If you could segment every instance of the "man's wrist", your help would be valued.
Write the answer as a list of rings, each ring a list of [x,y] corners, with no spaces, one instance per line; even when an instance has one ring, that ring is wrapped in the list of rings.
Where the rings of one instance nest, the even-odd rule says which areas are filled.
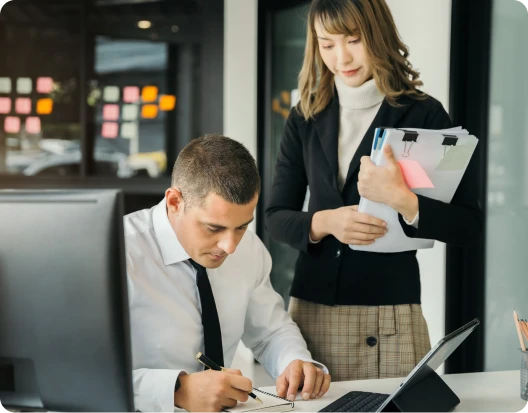
[[[178,407],[179,408],[184,408],[183,404],[185,403],[184,398],[185,393],[186,389],[186,384],[188,377],[188,375],[181,373],[178,377],[176,383],[175,382],[174,397],[174,406]]]

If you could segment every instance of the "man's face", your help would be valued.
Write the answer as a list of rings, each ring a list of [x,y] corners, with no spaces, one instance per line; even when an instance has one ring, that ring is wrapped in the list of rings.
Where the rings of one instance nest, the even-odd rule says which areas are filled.
[[[217,268],[222,265],[228,255],[234,253],[246,230],[253,217],[258,198],[257,194],[248,205],[238,205],[227,201],[213,193],[209,193],[201,205],[193,205],[185,207],[185,201],[177,189],[171,188],[166,193],[168,214],[169,220],[183,248],[194,261],[207,268]]]

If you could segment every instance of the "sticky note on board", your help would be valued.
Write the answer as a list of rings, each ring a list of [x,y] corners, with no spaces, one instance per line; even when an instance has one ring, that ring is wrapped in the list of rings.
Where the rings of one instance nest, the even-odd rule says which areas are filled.
[[[17,114],[30,114],[31,112],[31,99],[29,98],[17,98],[15,102],[15,106]]]
[[[112,122],[104,122],[102,125],[102,129],[101,133],[102,137],[108,139],[112,139],[117,138],[118,134],[118,130],[119,126],[118,123]]]
[[[412,160],[403,160],[398,162],[399,165],[406,183],[410,189],[417,188],[434,188],[434,185],[428,176],[426,172],[422,167],[418,161]]]
[[[133,86],[128,86],[123,89],[123,98],[124,102],[129,103],[134,103],[138,101],[140,96],[140,91],[139,87]]]
[[[8,114],[11,112],[11,108],[12,104],[11,105],[11,100],[12,99],[3,97],[1,98],[0,99],[0,114]]]
[[[50,77],[39,77],[37,80],[37,84],[36,88],[38,93],[44,94],[48,94],[52,92],[53,88],[53,79]]]
[[[41,131],[41,121],[39,117],[28,117],[26,120],[26,129],[27,133],[36,134],[40,133]]]
[[[103,107],[103,119],[106,120],[118,120],[120,111],[119,105],[115,104],[105,104]]]
[[[475,148],[475,145],[462,145],[460,146],[454,146],[447,148],[445,155],[441,159],[436,168],[436,170],[448,171],[464,169]]]

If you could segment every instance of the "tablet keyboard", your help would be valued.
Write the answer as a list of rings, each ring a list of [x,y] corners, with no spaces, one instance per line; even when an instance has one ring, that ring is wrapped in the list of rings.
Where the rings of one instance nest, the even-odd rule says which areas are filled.
[[[319,412],[376,412],[389,395],[376,393],[353,391],[346,394],[321,410]]]

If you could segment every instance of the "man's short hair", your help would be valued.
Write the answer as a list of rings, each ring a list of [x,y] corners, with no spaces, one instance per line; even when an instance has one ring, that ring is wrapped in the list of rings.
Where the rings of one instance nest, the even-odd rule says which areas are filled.
[[[245,205],[252,201],[260,191],[260,179],[255,160],[246,148],[240,143],[225,136],[214,134],[209,134],[193,140],[182,149],[174,165],[172,176],[172,187],[180,189],[186,205],[201,205],[209,192],[220,196],[227,201],[239,205]]]

